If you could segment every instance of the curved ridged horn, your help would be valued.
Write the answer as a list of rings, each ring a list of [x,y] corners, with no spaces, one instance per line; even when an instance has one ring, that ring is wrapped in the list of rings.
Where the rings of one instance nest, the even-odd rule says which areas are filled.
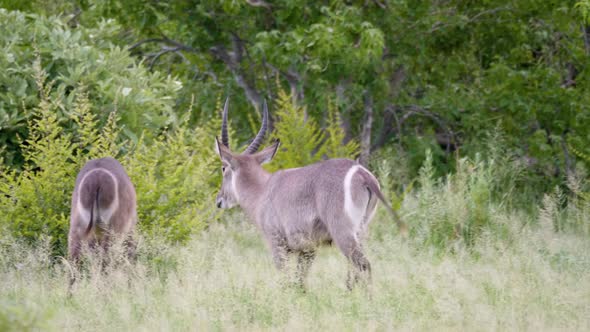
[[[227,116],[228,112],[229,96],[226,99],[224,107],[222,116],[221,135],[222,144],[227,147],[229,148],[229,141],[227,127]]]
[[[256,152],[262,143],[265,135],[266,133],[268,121],[268,109],[267,105],[266,100],[264,100],[263,105],[263,114],[261,127],[258,133],[254,139],[246,149],[243,154],[252,154]]]

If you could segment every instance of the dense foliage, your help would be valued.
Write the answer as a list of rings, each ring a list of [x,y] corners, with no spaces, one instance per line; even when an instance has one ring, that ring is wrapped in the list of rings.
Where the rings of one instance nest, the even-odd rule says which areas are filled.
[[[276,99],[279,89],[274,86],[272,78],[278,76],[298,104],[307,106],[307,112],[323,124],[328,117],[327,100],[332,100],[341,115],[348,138],[359,135],[367,104],[374,108],[373,150],[396,141],[408,156],[413,176],[424,160],[426,148],[430,148],[439,174],[454,169],[452,150],[459,150],[462,155],[486,154],[484,139],[489,131],[500,131],[506,146],[527,164],[526,170],[536,190],[546,190],[575,170],[575,160],[567,144],[585,150],[589,137],[589,86],[587,68],[590,51],[590,29],[586,27],[588,1],[546,1],[530,0],[511,2],[497,0],[474,3],[460,0],[439,2],[391,1],[326,2],[293,0],[276,3],[261,1],[209,1],[191,0],[172,3],[116,0],[102,1],[85,0],[61,7],[66,13],[77,12],[79,24],[94,26],[100,17],[114,18],[129,30],[119,42],[155,69],[175,73],[189,88],[181,93],[179,103],[187,103],[194,88],[199,91],[198,105],[213,105],[216,94],[229,88],[257,107],[263,98]],[[238,113],[244,121],[247,112]]]
[[[260,106],[267,99],[272,118],[270,139],[282,139],[281,150],[268,170],[305,165],[328,157],[351,157],[372,151],[369,167],[376,171],[395,208],[404,210],[405,198],[416,190],[449,194],[458,210],[449,209],[446,200],[417,193],[419,204],[432,207],[429,214],[405,216],[414,222],[413,237],[445,249],[458,241],[471,244],[488,231],[505,234],[505,226],[494,224],[489,205],[527,211],[533,221],[539,204],[549,204],[556,217],[555,229],[586,229],[578,216],[567,228],[559,223],[560,216],[576,209],[584,217],[589,196],[585,167],[589,162],[590,119],[587,66],[590,52],[589,1],[569,2],[524,1],[446,2],[384,1],[343,2],[287,1],[277,4],[258,1],[200,1],[148,2],[135,0],[27,2],[0,0],[0,44],[5,51],[0,55],[0,207],[0,228],[29,239],[48,234],[58,250],[63,250],[69,214],[69,200],[76,173],[87,159],[109,155],[117,157],[126,165],[139,193],[141,228],[148,234],[164,234],[169,240],[182,241],[219,216],[211,203],[219,182],[218,166],[212,143],[218,128],[219,100],[231,94],[232,147],[243,147],[258,129]]]
[[[69,64],[60,54],[68,54],[80,68],[61,70],[48,64],[47,69],[73,81],[90,66],[96,63],[96,52],[117,53],[126,48],[156,74],[165,72],[175,75],[185,88],[175,93],[166,93],[181,111],[187,109],[197,90],[196,107],[189,121],[194,124],[211,115],[218,96],[233,90],[234,118],[246,122],[250,111],[245,101],[259,108],[263,99],[276,100],[281,89],[289,90],[294,102],[323,126],[330,117],[326,105],[333,103],[341,118],[346,140],[359,135],[367,105],[373,108],[372,150],[394,142],[409,159],[410,172],[415,176],[425,157],[426,148],[430,148],[438,174],[454,169],[452,150],[459,150],[462,155],[486,154],[484,138],[490,130],[500,132],[506,146],[526,163],[532,183],[545,190],[562,180],[564,175],[575,171],[575,158],[569,147],[584,150],[589,137],[587,64],[590,51],[587,23],[587,1],[552,2],[532,0],[508,2],[498,0],[475,3],[460,1],[433,2],[395,1],[340,2],[288,1],[276,4],[259,1],[203,1],[147,2],[136,0],[30,2],[26,3],[4,0],[3,7],[50,15],[61,15],[64,21],[49,29],[34,29],[23,45],[37,47],[41,52],[66,45],[73,49],[51,52],[44,61]],[[159,102],[167,100],[135,87],[155,88],[155,81],[132,84],[113,79],[111,84],[97,84],[115,91],[91,91],[91,98],[105,99],[107,109],[115,99],[119,105],[130,98],[113,98],[115,93],[146,94],[132,99],[139,102],[148,96]],[[142,104],[143,109],[157,114],[141,113],[140,119],[152,129],[175,122],[176,117],[167,106]],[[134,131],[138,115],[131,106],[121,121]],[[99,66],[115,74],[126,72],[107,62]],[[245,125],[236,131],[242,140],[250,137],[251,133]],[[42,16],[36,17],[28,16],[30,26],[43,26]],[[17,23],[4,37],[26,33]],[[75,49],[88,44],[90,56],[76,54]],[[12,130],[3,136],[14,144],[15,136]],[[129,58],[119,54],[120,61],[130,66]],[[284,87],[273,84],[276,77]],[[15,86],[7,91],[20,91]]]
[[[27,126],[39,101],[39,97],[34,79],[35,70],[33,66],[35,59],[40,58],[42,67],[51,82],[49,94],[58,120],[68,134],[78,127],[71,115],[78,91],[83,90],[92,101],[92,108],[102,127],[107,121],[108,115],[118,109],[123,137],[135,140],[143,132],[150,137],[156,136],[160,128],[178,123],[174,106],[176,93],[182,86],[180,82],[156,72],[150,73],[144,66],[137,64],[127,51],[112,42],[121,28],[113,21],[101,21],[96,27],[72,29],[64,19],[7,11],[0,8],[0,47],[4,50],[0,55],[0,139],[0,150],[7,166],[20,166],[23,162],[22,152],[19,148],[19,139],[29,137]]]

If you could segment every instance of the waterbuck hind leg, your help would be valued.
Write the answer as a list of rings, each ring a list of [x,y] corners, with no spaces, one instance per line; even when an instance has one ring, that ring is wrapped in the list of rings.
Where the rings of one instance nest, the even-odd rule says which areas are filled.
[[[316,251],[312,249],[313,250],[304,250],[299,252],[298,256],[297,271],[298,285],[303,289],[305,289],[305,281],[309,272],[312,263],[316,255]]]
[[[73,286],[76,280],[80,263],[80,256],[82,247],[81,240],[76,234],[70,233],[68,241],[68,262],[70,266],[70,277],[68,289],[68,293],[71,294]]]
[[[73,266],[76,268],[79,262],[81,250],[81,243],[80,239],[76,237],[70,236],[69,242],[68,245],[68,259]]]
[[[347,281],[347,288],[350,289],[354,288],[354,287],[361,277],[369,283],[371,279],[371,267],[370,263],[363,252],[362,247],[355,236],[352,234],[339,234],[339,236],[335,236],[334,239],[337,245],[346,258],[347,258],[352,265],[352,269],[349,273]]]
[[[126,238],[124,242],[124,245],[126,249],[128,261],[132,263],[136,262],[137,258],[137,242],[134,237],[133,234],[129,234]]]
[[[100,252],[101,262],[100,260],[101,268],[101,273],[107,273],[110,267],[111,269],[114,261],[113,257],[114,253],[110,250],[113,245],[112,241],[113,237],[111,232],[106,231],[103,236],[96,244],[96,250]]]
[[[370,263],[364,254],[361,247],[359,246],[355,249],[354,249],[350,257],[348,257],[352,265],[348,272],[347,285],[348,290],[352,290],[359,281],[360,280],[369,285],[371,281],[371,267]]]

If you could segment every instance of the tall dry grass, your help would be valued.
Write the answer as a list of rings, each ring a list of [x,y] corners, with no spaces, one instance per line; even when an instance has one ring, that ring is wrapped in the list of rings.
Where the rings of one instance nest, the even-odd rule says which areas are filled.
[[[42,242],[34,248],[3,239],[0,256],[0,330],[82,330],[86,331],[205,330],[365,330],[546,330],[551,329],[590,330],[590,241],[584,236],[551,232],[542,227],[521,227],[521,216],[498,213],[492,218],[509,226],[516,241],[509,243],[497,237],[484,234],[473,247],[458,247],[452,252],[443,252],[414,239],[403,241],[395,235],[394,224],[381,215],[374,222],[372,235],[367,242],[368,255],[373,265],[373,284],[368,288],[347,292],[344,283],[348,263],[334,247],[321,250],[308,279],[308,291],[304,293],[292,286],[290,278],[276,271],[264,246],[254,227],[242,221],[240,213],[228,216],[225,222],[213,225],[185,246],[174,247],[155,240],[142,240],[138,262],[130,265],[123,261],[101,272],[99,259],[91,259],[69,297],[67,289],[68,270],[65,264],[52,262],[49,248]]]

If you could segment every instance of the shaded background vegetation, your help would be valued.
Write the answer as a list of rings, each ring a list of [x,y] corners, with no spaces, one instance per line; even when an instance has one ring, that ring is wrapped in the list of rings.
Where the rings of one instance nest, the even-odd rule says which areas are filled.
[[[122,159],[138,189],[142,229],[163,234],[179,242],[219,217],[210,201],[219,181],[212,140],[217,131],[220,100],[231,94],[232,145],[242,147],[258,128],[261,100],[269,100],[274,137],[281,137],[284,149],[271,168],[299,166],[328,157],[359,157],[377,171],[395,207],[403,209],[403,197],[417,187],[461,196],[457,211],[446,210],[438,196],[420,195],[419,204],[441,208],[416,220],[413,236],[447,249],[456,239],[470,243],[488,226],[500,235],[507,232],[491,222],[490,202],[500,202],[500,208],[525,210],[533,216],[539,203],[547,205],[557,230],[561,219],[580,229],[589,229],[583,220],[587,207],[584,164],[590,161],[589,90],[590,29],[587,23],[588,1],[517,1],[307,1],[148,1],[130,0],[20,1],[4,0],[0,2],[0,44],[4,51],[0,56],[0,208],[0,227],[34,240],[41,234],[51,235],[59,253],[63,249],[69,213],[68,201],[77,171],[86,159],[110,154]],[[576,219],[559,218],[575,207]]]

